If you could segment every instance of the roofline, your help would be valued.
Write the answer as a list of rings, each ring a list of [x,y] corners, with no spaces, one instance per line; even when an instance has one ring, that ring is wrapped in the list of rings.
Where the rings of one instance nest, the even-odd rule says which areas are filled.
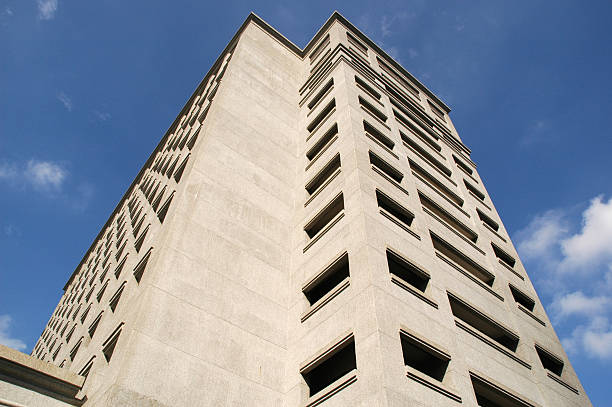
[[[97,241],[103,236],[104,232],[127,199],[148,166],[154,159],[154,152],[160,148],[168,135],[189,107],[196,94],[204,87],[211,74],[221,62],[223,57],[237,42],[243,32],[250,23],[254,23],[298,56],[303,59],[321,36],[325,34],[334,22],[338,21],[364,41],[379,54],[384,57],[397,69],[412,81],[432,99],[449,113],[451,109],[417,79],[412,75],[336,10],[332,14],[303,49],[291,41],[253,12],[250,13],[222,51],[209,70],[166,131],[118,203],[106,222],[93,240],[90,246],[62,289],[66,291],[81,267],[94,249]]]

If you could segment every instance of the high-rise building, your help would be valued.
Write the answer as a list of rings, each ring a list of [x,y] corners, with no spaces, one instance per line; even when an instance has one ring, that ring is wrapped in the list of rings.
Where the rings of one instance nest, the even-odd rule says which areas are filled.
[[[591,405],[563,349],[470,156],[449,116],[449,107],[337,12],[302,50],[256,16],[249,16],[191,96],[121,200],[64,287],[64,294],[32,352],[33,356],[86,378],[77,396],[90,406],[346,406],[584,406]]]

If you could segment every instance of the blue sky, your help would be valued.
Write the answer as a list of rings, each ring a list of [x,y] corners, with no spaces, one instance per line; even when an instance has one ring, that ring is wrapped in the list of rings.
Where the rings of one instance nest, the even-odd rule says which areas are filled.
[[[490,193],[582,381],[595,405],[607,405],[612,363],[612,189],[610,166],[612,142],[609,120],[612,115],[612,24],[612,2],[589,1],[587,7],[576,1],[447,1],[349,2],[304,2],[283,5],[225,1],[221,6],[200,1],[134,1],[0,0],[0,267],[0,342],[30,352],[59,298],[63,286],[127,187],[194,89],[251,9],[300,46],[304,46],[335,8],[378,43],[453,108],[451,116],[465,143],[469,146]]]

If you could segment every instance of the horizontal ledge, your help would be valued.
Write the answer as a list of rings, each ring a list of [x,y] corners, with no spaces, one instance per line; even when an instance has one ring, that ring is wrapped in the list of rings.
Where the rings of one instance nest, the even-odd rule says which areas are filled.
[[[571,391],[576,394],[579,394],[579,391],[574,387],[567,383],[561,379],[548,372],[547,373],[547,377],[551,378],[551,379],[565,387]]]
[[[324,235],[337,223],[345,216],[345,214],[344,209],[340,214],[336,216],[336,218],[331,221],[319,234],[312,238],[310,242],[304,247],[303,252],[304,253],[313,245]]]
[[[365,111],[369,116],[373,118],[382,125],[389,130],[391,130],[391,129],[388,124],[387,124],[371,112],[364,107],[360,105],[361,110]]]
[[[525,280],[524,276],[523,276],[515,270],[500,259],[498,259],[499,264],[501,264],[504,268],[508,270],[524,281]]]
[[[473,242],[466,237],[452,226],[425,207],[423,205],[422,209],[425,213],[432,217],[451,231],[464,241],[469,244],[469,245],[480,253],[486,256],[486,253],[481,249]]]
[[[520,310],[532,318],[536,321],[543,326],[546,326],[546,323],[539,318],[530,311],[523,307],[522,305],[518,304],[517,305],[518,309]]]
[[[337,107],[335,105],[325,117],[321,119],[320,123],[310,132],[306,139],[306,142],[317,132],[336,111]]]
[[[469,195],[470,195],[474,198],[482,205],[490,211],[492,210],[490,206],[489,206],[481,199],[475,194],[470,190],[468,190]]]
[[[531,370],[531,365],[519,358],[495,343],[474,330],[461,322],[455,319],[455,325],[476,338],[480,340],[501,353],[525,367]]]
[[[436,256],[452,267],[471,280],[501,301],[503,302],[504,298],[483,282],[458,266],[453,262],[445,256],[437,251],[436,252]]]
[[[301,320],[302,323],[337,296],[343,291],[350,286],[350,277],[347,277],[331,291],[318,301],[314,304],[302,315]]]
[[[406,373],[407,377],[435,391],[457,402],[462,403],[461,397],[428,379],[425,378],[413,372],[408,368]]]
[[[412,174],[424,184],[426,185],[454,207],[467,217],[470,218],[470,215],[464,210],[455,202],[452,200],[441,191],[426,180],[413,170],[412,169]]]
[[[390,149],[381,142],[378,140],[373,136],[366,132],[366,136],[369,138],[382,148],[388,153],[394,157],[394,158],[399,159],[399,156],[397,155]]]
[[[334,142],[338,139],[338,134],[334,135],[332,139],[328,141],[317,155],[309,162],[305,168],[305,172],[306,171],[314,164],[317,159],[321,157]]]
[[[494,229],[484,222],[482,222],[483,226],[492,233],[505,243],[507,243],[507,240],[503,237],[496,231]]]
[[[377,173],[388,181],[407,195],[409,195],[409,192],[398,183],[382,171],[373,165],[371,167],[373,171]]]
[[[357,371],[358,370],[354,369],[335,382],[330,385],[325,389],[321,395],[317,395],[310,397],[308,402],[305,405],[305,407],[313,407],[318,405],[322,403],[342,390],[357,381]]]
[[[391,275],[391,281],[403,289],[409,292],[418,298],[434,308],[438,309],[438,305],[435,302],[411,287],[410,285],[397,276]]]
[[[313,201],[325,188],[327,186],[341,173],[341,168],[338,168],[318,189],[314,192],[304,204],[304,207],[308,207],[306,206]]]
[[[394,217],[382,209],[378,211],[385,217],[390,220],[395,224],[403,229],[416,238],[416,239],[421,240],[420,236],[409,228],[409,227],[405,225],[399,221]]]

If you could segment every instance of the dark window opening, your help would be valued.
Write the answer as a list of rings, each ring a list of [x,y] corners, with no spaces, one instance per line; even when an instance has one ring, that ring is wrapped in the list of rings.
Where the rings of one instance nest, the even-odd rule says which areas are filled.
[[[452,174],[451,170],[449,169],[443,164],[424,149],[412,139],[403,135],[402,140],[412,148],[418,152],[426,161],[428,163],[442,172],[446,175],[450,177]]]
[[[303,293],[309,302],[310,306],[314,304],[337,286],[344,280],[350,276],[348,254],[346,253],[324,270],[319,276],[303,288]]]
[[[366,91],[366,93],[372,97],[377,100],[381,100],[381,94],[376,90],[369,84],[358,76],[355,76],[355,81],[362,89]]]
[[[338,127],[335,123],[313,146],[306,154],[306,156],[310,162],[317,156],[332,139],[338,132]]]
[[[309,195],[311,195],[319,189],[341,166],[340,156],[338,153],[334,158],[321,169],[307,184],[305,188]]]
[[[335,198],[309,222],[304,228],[309,238],[313,238],[315,236],[329,224],[333,219],[337,215],[344,209],[344,205],[343,194],[341,193]]]
[[[391,150],[394,148],[394,142],[385,135],[370,124],[364,120],[363,123],[364,129],[366,132],[368,134]]]
[[[471,192],[479,199],[484,202],[485,198],[485,197],[484,193],[479,190],[470,183],[468,181],[464,180],[464,183],[467,189]]]
[[[174,178],[177,183],[179,182],[185,169],[187,163],[190,156],[190,154],[188,154],[182,162],[176,171],[174,175]]]
[[[453,315],[480,332],[511,351],[515,352],[517,348],[519,340],[518,336],[506,329],[486,315],[463,301],[449,294],[448,296]]]
[[[461,222],[432,200],[423,194],[419,190],[419,198],[422,205],[441,219],[459,233],[474,243],[477,242],[478,236],[477,234]]]
[[[401,182],[403,178],[403,174],[378,156],[371,151],[370,150],[369,155],[370,163],[389,177],[398,183],[402,183]]]
[[[103,314],[103,310],[94,320],[90,325],[88,329],[88,333],[91,339],[92,338],[93,338],[95,332],[98,326]]]
[[[107,362],[110,362],[120,335],[123,326],[122,322],[117,329],[108,337],[102,345],[103,347],[102,352]]]
[[[449,200],[461,207],[464,203],[463,199],[453,192],[447,187],[426,171],[420,166],[416,163],[413,160],[409,159],[409,163],[412,170],[415,173],[419,176],[429,185],[436,191]]]
[[[414,218],[414,216],[411,212],[395,201],[377,189],[376,194],[377,202],[379,207],[407,226],[410,226]]]
[[[109,305],[112,312],[114,312],[118,304],[124,290],[126,284],[125,280],[121,285],[120,287],[111,298],[109,301]]]
[[[434,141],[424,132],[420,128],[401,116],[394,110],[394,114],[397,119],[405,125],[409,129],[411,133],[418,137],[427,144],[434,149],[439,152],[441,151],[441,147],[438,143]],[[404,141],[408,136],[400,131],[401,136]]]
[[[321,111],[311,122],[308,126],[307,129],[311,134],[319,125],[330,113],[335,107],[336,106],[335,99],[331,99],[333,100],[325,106]]]
[[[386,253],[389,272],[393,275],[398,277],[415,288],[422,292],[425,292],[431,276],[429,274],[402,257],[388,249],[387,249]]]
[[[334,83],[333,78],[329,80],[307,105],[309,109],[312,109],[327,93],[329,91],[333,88]]]
[[[139,262],[134,269],[134,273],[133,274],[135,278],[138,283],[141,281],[143,275],[147,264],[152,252],[152,248],[151,247]]]
[[[348,32],[346,32],[349,43],[357,47],[360,51],[366,55],[367,55],[368,48],[359,41],[358,39]]]
[[[335,349],[321,361],[318,361],[316,365],[300,373],[309,387],[309,395],[312,396],[331,384],[352,370],[356,369],[356,363],[354,337],[352,337],[340,345]]]
[[[149,229],[150,225],[150,223],[144,230],[141,234],[136,240],[134,244],[136,251],[139,252],[143,244],[145,238]]]
[[[83,337],[81,337],[71,350],[69,354],[69,357],[71,361],[74,361],[75,358],[82,343],[83,339]]]
[[[389,74],[401,84],[404,85],[409,92],[418,98],[419,98],[419,91],[411,84],[385,62],[377,56],[377,61],[380,67]]]
[[[450,244],[431,232],[430,233],[433,245],[436,251],[441,253],[459,267],[482,282],[491,287],[494,281],[495,276],[464,254]]]
[[[433,113],[438,117],[444,121],[446,121],[445,118],[445,113],[439,108],[429,101],[428,102],[428,103]]]
[[[320,54],[326,46],[330,43],[330,40],[329,33],[319,44],[311,54],[309,58],[311,65]]]
[[[428,376],[438,381],[442,382],[446,372],[450,360],[449,356],[442,352],[425,343],[419,339],[402,331],[400,335],[404,364],[411,367]]]
[[[160,223],[163,223],[167,214],[169,208],[175,193],[175,191],[174,190],[170,196],[169,196],[161,207],[158,213],[157,214],[158,218],[160,221]]]
[[[516,302],[521,305],[528,310],[533,312],[535,305],[535,301],[517,288],[510,284],[509,286],[512,295],[515,301]]]
[[[499,231],[499,224],[479,210],[480,209],[476,209],[479,217],[482,222],[483,222],[496,232]]]
[[[496,245],[492,243],[491,244],[491,245],[497,258],[510,267],[514,267],[516,263],[516,260],[511,256],[503,250]]]
[[[366,100],[363,97],[359,96],[358,98],[361,105],[364,109],[383,122],[386,122],[388,118],[387,117],[384,113],[379,110]]]
[[[561,376],[564,365],[563,361],[559,358],[548,351],[544,349],[537,345],[535,345],[535,348],[543,367],[558,376]]]
[[[457,166],[466,172],[470,175],[473,175],[473,170],[466,164],[463,161],[459,160],[453,153],[452,157]]]
[[[478,406],[483,407],[535,407],[530,403],[524,402],[518,397],[489,383],[482,379],[471,374],[471,379]]]

